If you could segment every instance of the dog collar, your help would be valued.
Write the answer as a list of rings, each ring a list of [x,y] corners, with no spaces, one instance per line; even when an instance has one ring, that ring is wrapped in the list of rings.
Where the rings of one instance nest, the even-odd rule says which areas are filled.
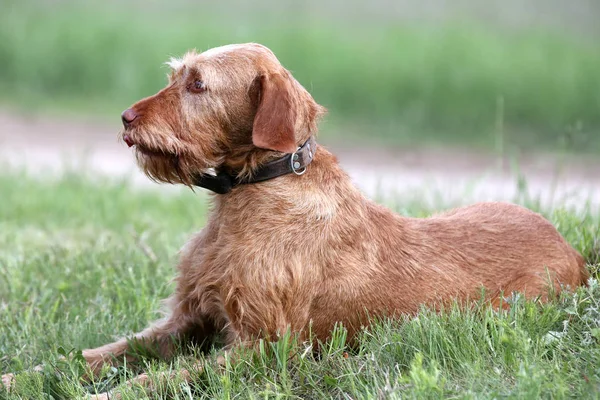
[[[219,194],[224,194],[228,193],[235,187],[241,184],[248,184],[260,182],[275,178],[286,174],[293,173],[297,175],[301,175],[305,173],[307,167],[312,161],[317,148],[315,139],[311,136],[295,153],[287,154],[281,158],[270,162],[262,166],[254,173],[250,179],[239,179],[235,176],[223,171],[219,172],[215,175],[206,174],[198,175],[193,178],[193,185],[204,188]]]

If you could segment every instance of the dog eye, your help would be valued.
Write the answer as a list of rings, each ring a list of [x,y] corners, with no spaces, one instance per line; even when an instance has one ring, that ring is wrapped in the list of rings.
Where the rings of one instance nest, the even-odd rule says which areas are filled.
[[[189,89],[191,92],[198,93],[204,92],[206,89],[206,87],[203,81],[199,80],[195,80],[189,87]]]

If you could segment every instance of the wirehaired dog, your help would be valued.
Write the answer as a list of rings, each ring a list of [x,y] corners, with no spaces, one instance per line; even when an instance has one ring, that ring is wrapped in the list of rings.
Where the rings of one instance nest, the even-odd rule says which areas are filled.
[[[337,322],[341,322],[351,338],[369,322],[368,316],[396,316],[416,313],[421,305],[435,307],[456,300],[460,302],[479,297],[482,286],[492,304],[499,307],[503,295],[516,291],[528,297],[547,297],[549,288],[558,291],[564,286],[576,287],[587,281],[584,260],[545,218],[522,207],[503,203],[481,203],[422,219],[402,217],[367,199],[351,182],[332,154],[315,142],[318,119],[325,111],[280,63],[270,50],[256,43],[218,47],[201,53],[189,52],[182,58],[169,61],[171,70],[167,87],[123,112],[122,140],[133,148],[140,168],[154,181],[206,187],[214,192],[208,224],[181,249],[175,292],[169,300],[171,314],[137,335],[82,353],[93,370],[129,354],[131,342],[154,347],[163,358],[171,357],[174,338],[207,338],[215,334],[221,335],[228,347],[251,346],[259,339],[275,340],[288,329],[308,341],[309,329],[316,339],[326,340]]]

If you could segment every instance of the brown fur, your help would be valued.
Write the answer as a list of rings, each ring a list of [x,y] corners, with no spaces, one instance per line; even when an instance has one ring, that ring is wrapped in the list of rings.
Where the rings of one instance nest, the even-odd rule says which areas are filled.
[[[231,193],[212,197],[213,207],[206,227],[189,241],[181,251],[176,290],[170,301],[170,313],[166,318],[134,337],[139,343],[158,345],[160,355],[166,358],[172,354],[172,338],[190,335],[201,339],[216,333],[223,334],[229,347],[239,343],[250,344],[259,338],[275,339],[288,328],[306,340],[309,326],[317,339],[327,340],[336,322],[342,322],[352,338],[362,326],[368,325],[367,314],[374,316],[415,314],[421,305],[437,306],[452,301],[478,297],[483,286],[494,304],[498,304],[503,293],[522,292],[528,297],[546,296],[551,285],[557,291],[564,285],[575,287],[585,282],[587,275],[583,259],[545,218],[520,206],[501,203],[480,203],[424,219],[402,217],[365,198],[353,185],[332,154],[320,145],[304,176],[287,175],[261,183],[237,186]],[[136,144],[136,156],[141,168],[155,181],[190,184],[193,174],[216,168],[250,177],[259,165],[293,150],[316,132],[317,119],[324,111],[267,48],[253,43],[226,47],[204,53],[189,53],[174,66],[166,89],[131,106],[139,117],[122,133]],[[129,351],[126,339],[83,353],[94,369]],[[204,93],[193,93],[188,88],[199,78],[207,85]]]

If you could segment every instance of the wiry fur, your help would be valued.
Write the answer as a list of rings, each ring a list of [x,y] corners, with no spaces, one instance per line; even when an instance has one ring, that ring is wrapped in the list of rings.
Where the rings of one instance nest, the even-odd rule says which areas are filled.
[[[134,338],[138,343],[158,345],[159,355],[169,357],[173,351],[171,338],[191,335],[202,340],[215,333],[222,334],[228,345],[253,343],[258,338],[276,339],[287,328],[307,340],[308,328],[320,340],[327,339],[336,322],[342,322],[352,339],[358,330],[369,323],[367,316],[395,316],[415,313],[422,304],[434,307],[453,301],[479,297],[481,287],[486,288],[491,303],[498,305],[502,295],[518,290],[529,297],[546,297],[550,286],[559,291],[563,285],[574,287],[584,283],[587,275],[583,259],[543,217],[519,206],[501,203],[481,203],[423,219],[402,217],[365,198],[353,185],[332,154],[319,145],[314,160],[303,176],[287,175],[261,183],[237,186],[231,193],[212,197],[213,206],[206,227],[189,241],[181,251],[176,290],[170,301],[170,315]],[[257,44],[232,45],[206,53],[191,52],[175,63],[168,86],[157,94],[131,106],[139,117],[124,132],[136,145],[136,155],[141,168],[154,180],[190,184],[193,175],[213,167],[249,176],[260,165],[303,143],[315,131],[318,118],[324,111],[266,48]],[[83,353],[94,369],[128,352],[128,342],[124,340]],[[206,83],[205,93],[191,93],[188,86],[197,78]]]

